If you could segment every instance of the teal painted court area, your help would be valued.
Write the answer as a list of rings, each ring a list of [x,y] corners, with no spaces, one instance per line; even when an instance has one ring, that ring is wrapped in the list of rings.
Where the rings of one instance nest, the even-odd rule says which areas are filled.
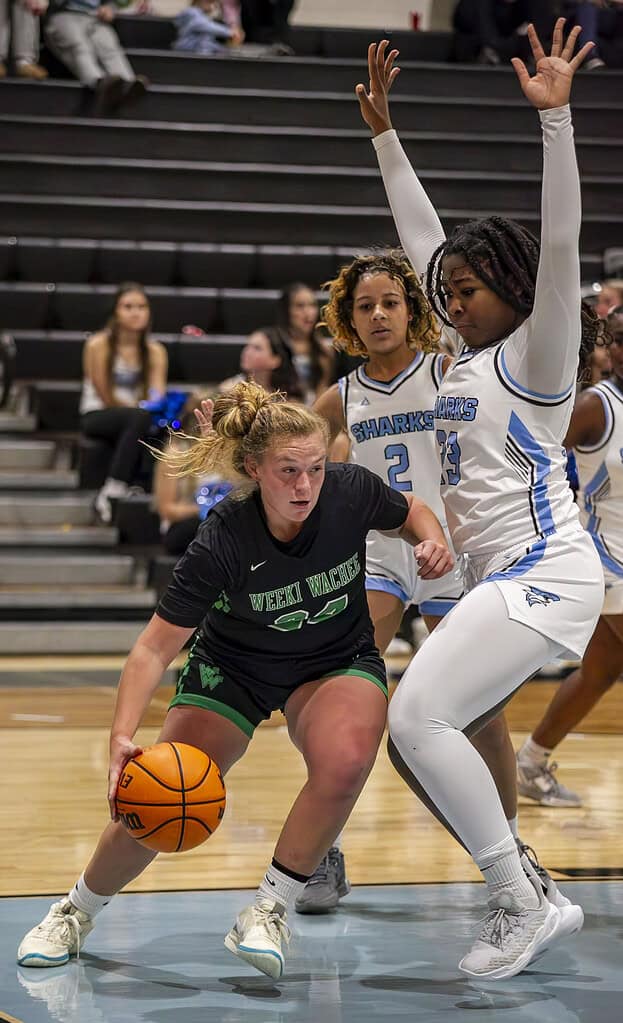
[[[403,1018],[425,1023],[433,1021],[511,1023],[617,1023],[622,1019],[623,991],[623,881],[591,881],[561,886],[584,907],[586,922],[582,933],[543,957],[519,977],[482,988],[461,977],[456,965],[472,940],[484,907],[482,885],[377,886],[356,888],[335,915],[314,918],[291,915],[295,930],[283,980],[276,984],[233,957],[223,946],[223,938],[239,909],[254,897],[251,891],[133,894],[119,896],[100,916],[79,960],[53,970],[18,969],[14,960],[18,940],[47,911],[51,898],[7,898],[0,902],[0,1010],[25,1023],[339,1023],[365,1023]]]

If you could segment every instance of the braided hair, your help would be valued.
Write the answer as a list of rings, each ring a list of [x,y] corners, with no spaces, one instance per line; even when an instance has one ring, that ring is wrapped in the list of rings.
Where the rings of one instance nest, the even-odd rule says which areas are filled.
[[[429,301],[440,320],[450,326],[443,289],[443,261],[446,256],[461,254],[473,271],[497,296],[525,319],[532,312],[540,253],[540,242],[533,233],[515,221],[499,216],[492,216],[484,219],[469,221],[456,227],[451,234],[433,253],[426,272],[426,289]],[[581,302],[581,335],[579,379],[585,374],[595,345],[604,344],[603,323],[586,303]]]

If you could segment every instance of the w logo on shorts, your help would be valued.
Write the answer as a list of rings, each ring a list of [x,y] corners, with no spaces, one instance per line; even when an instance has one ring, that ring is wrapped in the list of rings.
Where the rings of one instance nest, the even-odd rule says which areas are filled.
[[[529,606],[540,605],[546,606],[550,603],[560,601],[560,596],[554,593],[542,590],[534,586],[524,587],[526,595],[526,600]]]
[[[214,689],[224,681],[223,676],[219,668],[207,665],[202,663],[199,667],[200,681],[203,689],[208,688],[212,690]]]

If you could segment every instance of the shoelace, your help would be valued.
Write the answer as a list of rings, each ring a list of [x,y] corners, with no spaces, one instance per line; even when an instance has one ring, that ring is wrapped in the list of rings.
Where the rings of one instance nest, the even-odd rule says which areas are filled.
[[[497,910],[493,910],[483,919],[480,939],[499,949],[504,952],[504,943],[507,937],[512,936],[514,932],[521,929],[521,924],[524,913],[511,913],[503,907]]]
[[[42,922],[38,929],[44,936],[57,935],[60,926],[62,939],[66,941],[70,934],[72,927],[74,932],[73,936],[76,941],[76,956],[79,960],[80,952],[80,937],[81,933],[80,924],[75,915],[71,913],[61,913],[62,921],[56,916],[46,923]]]
[[[520,856],[525,855],[533,869],[539,878],[545,895],[547,895],[548,888],[551,881],[550,875],[544,867],[540,865],[537,854],[534,849],[525,843],[519,843]]]
[[[259,909],[258,911],[261,915],[262,922],[264,923],[270,935],[271,939],[277,943],[283,941],[288,945],[291,937],[291,931],[284,918],[280,913],[267,911]]]

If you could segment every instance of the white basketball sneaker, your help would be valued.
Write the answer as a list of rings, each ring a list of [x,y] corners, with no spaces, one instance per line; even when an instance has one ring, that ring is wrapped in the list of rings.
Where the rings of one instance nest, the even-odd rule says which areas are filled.
[[[556,929],[551,933],[547,942],[533,958],[539,957],[559,942],[579,932],[582,928],[584,921],[584,915],[581,906],[574,904],[561,892],[553,879],[545,868],[540,865],[533,849],[518,840],[517,845],[525,871],[527,866],[537,875],[546,898],[559,910],[560,917]]]
[[[94,925],[91,917],[74,907],[67,897],[52,905],[44,919],[25,935],[18,949],[17,956],[17,963],[22,966],[33,967],[52,967],[66,964],[72,955],[78,955],[82,944]]]
[[[502,891],[488,901],[490,911],[483,922],[480,936],[470,951],[459,964],[459,968],[470,977],[481,980],[494,980],[510,978],[521,972],[541,951],[545,951],[551,934],[557,927],[560,915],[558,908],[546,898],[538,878],[530,866],[522,864],[527,875],[533,886],[539,901],[535,908],[527,908],[511,891]]]
[[[286,922],[286,909],[279,903],[266,901],[261,904],[254,903],[241,911],[234,926],[224,939],[225,946],[236,955],[249,963],[263,973],[276,980],[282,976],[285,964],[285,959],[282,949],[282,943],[289,944],[290,932]]]

